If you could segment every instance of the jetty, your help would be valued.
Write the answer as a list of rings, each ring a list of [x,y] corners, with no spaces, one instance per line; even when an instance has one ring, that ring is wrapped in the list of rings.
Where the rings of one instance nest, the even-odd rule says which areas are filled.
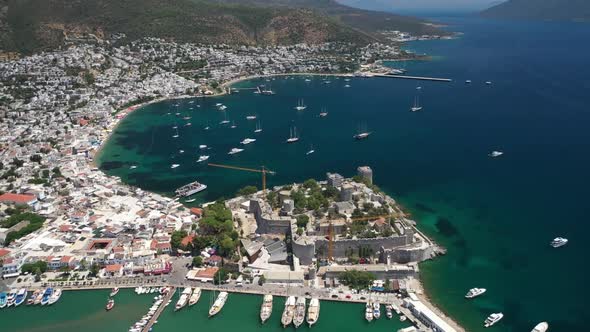
[[[395,78],[400,79],[421,80],[426,81],[447,82],[452,82],[452,79],[446,78],[426,77],[419,76],[415,76],[388,74],[372,74],[372,76],[376,77]]]
[[[146,332],[150,331],[152,327],[166,307],[166,304],[171,300],[175,293],[176,289],[175,287],[170,287],[169,291],[166,293],[161,304],[156,311],[147,324],[143,327],[142,332]]]

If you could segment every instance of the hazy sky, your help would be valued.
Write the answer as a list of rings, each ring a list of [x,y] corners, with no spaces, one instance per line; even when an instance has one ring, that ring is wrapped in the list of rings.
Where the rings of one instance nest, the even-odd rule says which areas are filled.
[[[336,0],[344,4],[351,5],[358,7],[362,7],[381,10],[388,9],[393,11],[397,10],[408,11],[435,11],[439,10],[450,11],[458,10],[463,11],[475,11],[484,9],[498,3],[503,2],[502,0]]]

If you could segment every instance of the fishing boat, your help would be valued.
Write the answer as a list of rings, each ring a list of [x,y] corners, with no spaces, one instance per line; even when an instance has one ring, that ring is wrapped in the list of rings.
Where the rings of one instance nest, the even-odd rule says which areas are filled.
[[[189,299],[192,294],[192,290],[191,287],[186,287],[181,294],[180,297],[175,306],[175,311],[177,311],[185,307],[188,302]]]
[[[107,303],[105,307],[106,310],[108,311],[112,310],[113,306],[114,308],[115,303],[114,299],[110,298]]]
[[[201,296],[202,290],[201,292],[201,288],[197,287],[193,289],[191,296],[190,296],[188,305],[191,306],[192,306],[198,302]]]
[[[51,305],[57,302],[60,298],[62,294],[62,290],[60,289],[56,289],[50,297],[48,303],[48,305]]]
[[[414,100],[414,104],[411,108],[410,110],[413,112],[421,111],[422,109],[422,108],[419,104],[419,92],[418,94],[417,92]]]
[[[302,111],[306,109],[308,107],[304,104],[303,99],[300,99],[298,102],[297,106],[294,108],[298,111]]]
[[[281,322],[284,328],[285,328],[292,323],[294,316],[295,312],[296,300],[295,296],[289,296],[286,301],[285,303],[285,307],[281,318]]]
[[[7,307],[9,307],[13,305],[17,294],[17,290],[15,289],[11,289],[7,295]]]
[[[40,289],[36,289],[29,298],[26,303],[28,305],[32,305],[34,304],[36,299],[40,296],[42,296],[42,292]]]
[[[15,297],[14,303],[15,307],[20,305],[25,302],[28,294],[27,290],[24,288],[20,288],[17,293]]]
[[[256,130],[255,128],[254,133],[258,133],[262,132],[262,129],[260,121],[258,123],[257,121]]]
[[[228,292],[220,292],[219,295],[212,306],[211,307],[209,311],[209,317],[211,317],[219,313],[225,304],[227,300],[228,296]]]
[[[5,308],[7,305],[7,293],[5,292],[0,292],[0,309]]]
[[[319,318],[320,308],[320,302],[318,298],[312,298],[309,305],[307,316],[307,322],[309,327],[311,327],[316,323]]]
[[[295,310],[295,314],[293,320],[294,327],[297,328],[303,323],[305,319],[306,305],[306,299],[303,297],[298,297],[297,300]]]
[[[47,287],[42,297],[42,299],[40,303],[41,305],[45,305],[48,304],[50,298],[53,293],[53,288],[49,287]]]
[[[110,297],[113,297],[118,294],[118,293],[120,289],[118,287],[114,287],[116,288],[113,288],[110,294]]]
[[[260,315],[261,322],[264,323],[269,319],[272,313],[273,301],[273,295],[269,294],[265,294],[263,298],[263,302],[261,306]]]
[[[290,130],[290,136],[286,141],[286,143],[293,143],[299,141],[299,136],[298,138],[296,128],[294,128]]]

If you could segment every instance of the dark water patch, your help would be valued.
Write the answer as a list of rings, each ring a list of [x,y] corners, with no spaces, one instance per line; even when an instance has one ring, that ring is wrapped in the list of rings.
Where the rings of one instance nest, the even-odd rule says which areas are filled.
[[[102,163],[101,162],[100,169],[104,171],[109,171],[119,169],[125,166],[125,163],[117,161],[106,161]]]
[[[414,207],[420,211],[431,213],[433,214],[437,212],[436,211],[428,206],[422,203],[416,203]]]
[[[458,231],[453,225],[449,219],[442,217],[439,216],[436,221],[436,225],[438,232],[444,236],[448,237],[452,237],[458,234]]]

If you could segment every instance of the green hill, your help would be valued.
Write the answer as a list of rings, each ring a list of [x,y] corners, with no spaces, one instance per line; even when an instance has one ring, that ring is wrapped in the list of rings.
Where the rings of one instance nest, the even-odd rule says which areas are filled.
[[[555,20],[562,21],[567,20],[582,21],[586,21],[590,20],[590,0],[509,0],[483,11],[481,15],[485,17],[496,18],[521,19],[548,20]]]

